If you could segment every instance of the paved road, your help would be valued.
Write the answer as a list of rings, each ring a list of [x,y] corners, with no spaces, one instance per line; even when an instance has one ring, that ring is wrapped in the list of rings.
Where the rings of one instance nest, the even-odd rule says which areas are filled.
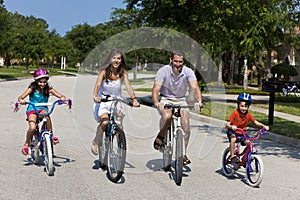
[[[54,177],[48,177],[41,167],[30,164],[20,151],[24,141],[27,126],[23,107],[19,113],[12,113],[13,104],[17,98],[25,89],[31,80],[0,82],[1,94],[0,104],[2,113],[0,123],[1,127],[0,136],[1,159],[0,163],[0,180],[3,184],[0,190],[0,199],[118,199],[184,199],[298,199],[300,192],[300,161],[299,148],[294,148],[263,139],[257,145],[263,159],[265,167],[265,175],[260,188],[251,188],[244,181],[245,174],[242,169],[234,179],[228,179],[222,175],[220,164],[222,151],[228,146],[227,140],[222,132],[222,127],[217,121],[203,121],[192,118],[192,134],[188,152],[192,164],[186,167],[182,186],[176,186],[169,173],[161,171],[161,154],[153,150],[152,142],[158,130],[158,115],[155,109],[145,106],[138,108],[130,108],[126,110],[125,126],[128,142],[128,156],[124,176],[120,183],[114,184],[109,181],[102,170],[97,169],[96,161],[97,157],[90,153],[90,145],[97,125],[91,113],[92,101],[92,92],[95,76],[80,76],[76,77],[52,77],[51,81],[55,88],[74,100],[74,106],[71,111],[62,106],[56,109],[53,115],[54,132],[60,137],[60,144],[55,147],[56,159],[56,171]]]

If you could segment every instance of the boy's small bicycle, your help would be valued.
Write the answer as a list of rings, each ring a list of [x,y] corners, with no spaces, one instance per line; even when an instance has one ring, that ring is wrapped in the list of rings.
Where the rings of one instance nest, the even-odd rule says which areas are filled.
[[[235,154],[241,162],[237,163],[233,162],[230,159],[230,147],[227,147],[224,151],[222,157],[222,168],[224,175],[228,177],[232,177],[238,169],[242,166],[246,168],[246,175],[247,181],[250,186],[255,187],[259,186],[262,181],[264,173],[264,167],[262,159],[258,154],[258,151],[254,149],[254,144],[252,141],[258,140],[263,134],[267,134],[267,133],[264,128],[261,128],[257,133],[255,137],[249,137],[243,129],[238,128],[237,130],[243,131],[242,132],[245,139],[250,141],[249,142],[245,147],[243,151],[241,152],[239,139],[237,136],[237,140],[235,148]]]
[[[68,104],[70,109],[72,105],[72,101],[70,99],[65,101],[57,100],[52,103],[39,103],[25,102],[25,105],[32,105],[36,114],[41,117],[37,118],[36,126],[36,130],[34,132],[33,138],[31,139],[29,147],[29,154],[34,164],[38,165],[40,160],[40,157],[42,157],[44,162],[46,171],[49,176],[53,176],[54,174],[53,159],[53,149],[52,138],[53,134],[52,133],[47,127],[47,119],[46,117],[51,115],[54,109],[55,105],[57,105]],[[42,114],[38,112],[37,108],[36,107],[38,106],[51,106],[51,109],[46,114]],[[15,105],[15,111],[18,111],[18,108],[20,103],[18,101]]]
[[[105,102],[112,101],[112,103],[110,107],[109,120],[105,134],[104,141],[102,138],[100,141],[99,148],[98,153],[99,151],[99,157],[100,167],[107,170],[107,176],[109,180],[115,183],[119,181],[123,174],[126,160],[126,150],[127,152],[126,139],[125,134],[121,125],[117,123],[118,111],[117,106],[122,102],[130,106],[134,105],[128,100],[117,98],[107,97],[109,98],[101,99],[101,102]]]
[[[167,172],[171,170],[171,166],[173,155],[174,157],[174,165],[175,171],[174,176],[174,180],[177,185],[181,185],[182,180],[183,166],[183,152],[185,148],[184,136],[185,134],[182,128],[181,127],[181,109],[184,108],[193,108],[193,106],[184,106],[169,104],[165,104],[163,109],[172,109],[172,117],[171,124],[167,131],[163,141],[162,149],[163,155],[163,164],[164,168]]]

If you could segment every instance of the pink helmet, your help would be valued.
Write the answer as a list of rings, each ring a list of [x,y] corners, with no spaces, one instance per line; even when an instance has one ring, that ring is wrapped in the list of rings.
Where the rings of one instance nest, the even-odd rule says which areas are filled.
[[[49,78],[48,71],[46,69],[42,68],[39,68],[35,70],[33,76],[35,81],[36,80],[37,80],[41,78],[46,78],[44,77]]]

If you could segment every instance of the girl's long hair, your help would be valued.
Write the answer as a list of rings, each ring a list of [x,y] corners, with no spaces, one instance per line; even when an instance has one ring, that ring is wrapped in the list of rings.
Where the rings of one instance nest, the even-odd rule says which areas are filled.
[[[43,89],[41,89],[38,85],[38,80],[34,81],[30,84],[28,88],[31,88],[32,90],[32,92],[28,95],[33,96],[34,92],[37,91],[38,91],[38,92],[43,94],[43,96],[45,96],[49,97],[49,93],[50,87],[48,83],[47,83]]]
[[[117,50],[112,50],[109,55],[106,63],[110,63],[109,64],[105,69],[105,78],[107,83],[108,81],[111,77],[112,73],[112,69],[111,58],[117,54],[120,54],[121,56],[121,62],[117,70],[117,74],[119,75],[120,79],[122,78],[126,70],[126,64],[123,56],[121,52]]]

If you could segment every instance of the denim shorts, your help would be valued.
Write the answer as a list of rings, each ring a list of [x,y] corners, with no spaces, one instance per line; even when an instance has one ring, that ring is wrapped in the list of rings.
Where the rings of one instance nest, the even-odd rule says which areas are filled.
[[[246,139],[243,134],[239,134],[233,131],[234,130],[231,130],[227,131],[227,136],[229,140],[229,142],[233,134],[237,139],[237,142],[244,142]],[[248,137],[249,137],[247,134],[245,135]]]

